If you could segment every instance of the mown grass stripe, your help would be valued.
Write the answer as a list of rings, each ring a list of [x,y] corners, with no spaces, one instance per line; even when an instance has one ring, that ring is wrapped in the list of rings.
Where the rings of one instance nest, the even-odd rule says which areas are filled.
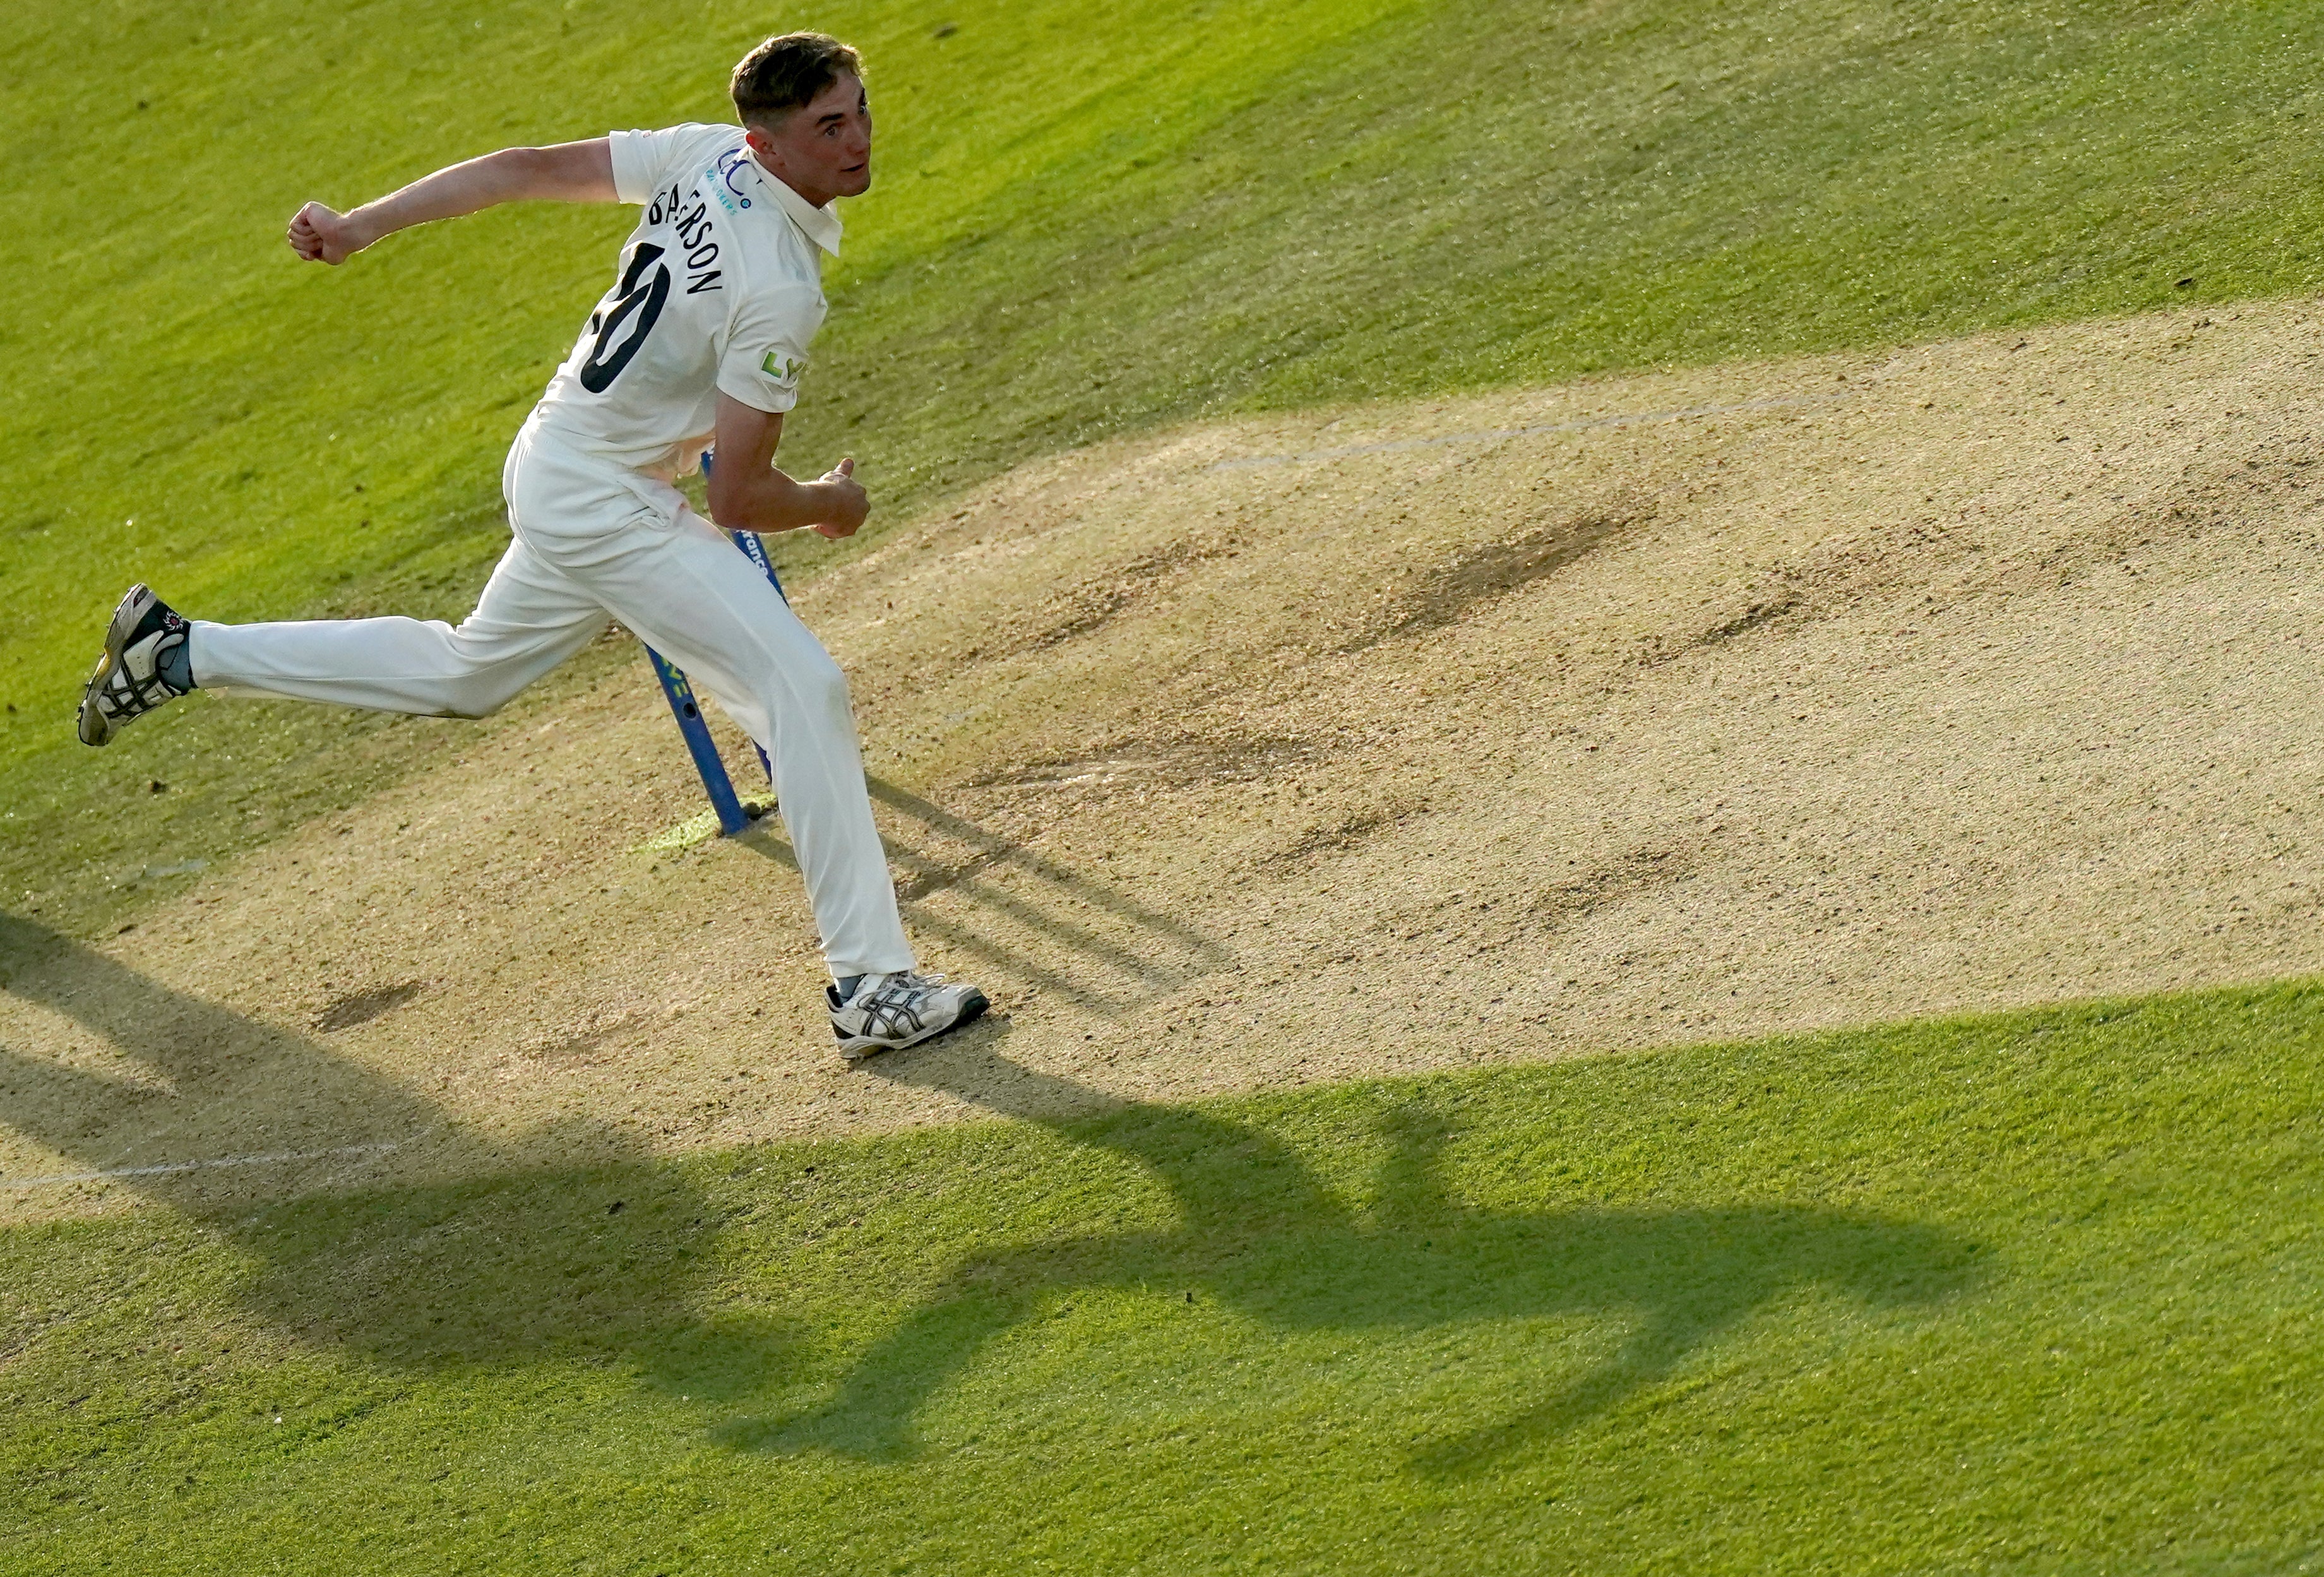
[[[2324,1385],[2324,983],[2294,983],[1729,1045],[1097,1111],[1069,1082],[936,1053],[893,1071],[920,1082],[971,1081],[1022,1120],[576,1167],[569,1130],[498,1140],[509,1169],[441,1183],[241,1204],[184,1194],[185,1206],[0,1232],[0,1572],[591,1570],[1505,1572],[2280,1571],[2324,1544],[2324,1448],[2309,1399]]]

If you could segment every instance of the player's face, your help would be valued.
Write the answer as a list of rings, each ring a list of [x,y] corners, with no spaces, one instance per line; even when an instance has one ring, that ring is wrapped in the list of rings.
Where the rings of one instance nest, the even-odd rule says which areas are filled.
[[[867,97],[860,78],[844,73],[813,100],[795,111],[772,133],[752,128],[748,139],[764,164],[801,195],[819,206],[834,198],[861,195],[870,186],[872,124]]]

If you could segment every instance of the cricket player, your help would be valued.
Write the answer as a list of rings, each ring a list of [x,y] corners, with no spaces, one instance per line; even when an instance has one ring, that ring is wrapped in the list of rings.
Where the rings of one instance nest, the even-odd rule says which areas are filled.
[[[873,821],[845,678],[818,641],[719,528],[768,533],[808,528],[833,539],[856,532],[869,508],[850,458],[813,482],[795,481],[772,463],[824,311],[819,254],[841,244],[834,201],[870,187],[872,122],[856,51],[822,33],[790,33],[763,42],[735,67],[731,89],[740,125],[684,124],[541,148],[512,148],[447,168],[346,214],[309,202],[290,223],[288,243],[301,258],[333,266],[397,231],[513,201],[622,202],[642,210],[608,289],[514,441],[502,477],[513,540],[461,626],[398,617],[228,625],[186,619],[139,584],[116,609],[78,714],[79,738],[101,747],[131,720],[198,687],[430,715],[483,717],[619,622],[686,670],[766,750],[834,982],[825,997],[839,1050],[850,1058],[917,1044],[975,1018],[988,1004],[980,990],[917,971]],[[715,440],[706,521],[672,484]]]

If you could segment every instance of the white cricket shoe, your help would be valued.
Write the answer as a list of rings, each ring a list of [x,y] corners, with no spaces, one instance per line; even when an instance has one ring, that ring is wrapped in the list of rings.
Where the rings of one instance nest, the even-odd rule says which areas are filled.
[[[77,722],[78,738],[87,745],[103,746],[134,717],[189,692],[167,680],[161,671],[162,659],[186,641],[190,630],[188,622],[142,583],[132,587],[118,605],[109,623],[104,650],[86,687]]]
[[[970,1022],[989,1009],[988,1000],[979,988],[966,983],[947,983],[945,975],[909,971],[862,976],[850,997],[843,1001],[835,985],[825,989],[831,1020],[842,1056],[855,1060],[882,1051],[908,1047]]]

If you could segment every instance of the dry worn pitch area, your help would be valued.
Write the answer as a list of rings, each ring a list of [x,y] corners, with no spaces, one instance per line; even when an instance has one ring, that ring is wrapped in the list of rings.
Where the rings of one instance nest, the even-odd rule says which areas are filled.
[[[442,1175],[479,1166],[654,1151],[951,1119],[998,1040],[1048,1089],[1168,1095],[2244,980],[2324,968],[2323,312],[2296,302],[1980,338],[1896,353],[1607,380],[1530,393],[1217,423],[1069,456],[1016,473],[802,590],[799,605],[854,677],[873,787],[927,962],[986,983],[997,1014],[962,1043],[850,1070],[827,1049],[812,934],[779,830],[678,847],[700,794],[645,665],[540,720],[476,725],[462,761],[202,880],[102,951],[36,936],[0,1008],[11,1093],[0,1157],[6,1219]]]

